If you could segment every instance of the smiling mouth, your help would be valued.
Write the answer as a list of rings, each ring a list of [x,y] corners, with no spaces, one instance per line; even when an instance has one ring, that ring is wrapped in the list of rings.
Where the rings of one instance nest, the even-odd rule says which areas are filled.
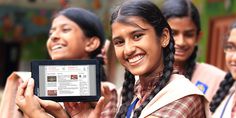
[[[176,49],[175,52],[176,55],[184,55],[186,51],[187,50],[180,49]]]
[[[62,48],[64,47],[61,45],[56,45],[51,48],[53,52],[54,51]]]
[[[230,67],[236,68],[236,64],[230,64]]]
[[[128,61],[131,65],[134,65],[138,63],[143,59],[144,55],[139,55],[135,56],[133,58],[129,58]]]

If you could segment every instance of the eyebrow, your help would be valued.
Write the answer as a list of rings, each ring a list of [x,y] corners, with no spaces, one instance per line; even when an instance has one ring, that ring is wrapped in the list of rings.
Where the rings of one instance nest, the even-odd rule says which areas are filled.
[[[230,44],[234,45],[236,44],[232,41],[227,40],[226,43],[226,44]]]
[[[60,24],[59,27],[63,27],[68,25],[70,24],[62,23],[64,24]],[[51,27],[50,30],[55,30],[55,27]]]
[[[129,32],[129,36],[131,33],[131,35],[137,33],[138,32],[142,32],[147,30],[149,29],[145,29],[141,27],[139,27],[139,29]],[[111,39],[113,40],[117,39],[122,38],[121,36],[117,36]]]
[[[184,30],[184,32],[195,32],[197,30],[193,29],[186,29],[188,30]],[[179,31],[177,29],[171,28],[173,31]]]

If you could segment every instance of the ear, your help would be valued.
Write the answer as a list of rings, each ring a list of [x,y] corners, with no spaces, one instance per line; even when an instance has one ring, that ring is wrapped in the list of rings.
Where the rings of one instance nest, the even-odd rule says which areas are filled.
[[[89,52],[88,53],[92,52],[97,49],[100,45],[100,41],[98,37],[95,36],[87,40],[86,44],[85,45],[85,51]]]
[[[169,28],[164,28],[163,31],[160,42],[162,47],[164,48],[169,44],[170,40],[170,33],[168,29]]]

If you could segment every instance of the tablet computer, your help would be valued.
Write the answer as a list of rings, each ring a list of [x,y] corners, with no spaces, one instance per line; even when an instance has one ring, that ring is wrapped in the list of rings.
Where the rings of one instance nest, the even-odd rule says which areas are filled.
[[[51,100],[59,102],[67,102],[90,101],[97,101],[100,97],[100,81],[101,77],[100,70],[100,65],[98,61],[96,60],[90,59],[92,60],[35,60],[31,62],[31,67],[32,77],[35,81],[35,86],[34,91],[35,95],[36,95],[42,99]]]

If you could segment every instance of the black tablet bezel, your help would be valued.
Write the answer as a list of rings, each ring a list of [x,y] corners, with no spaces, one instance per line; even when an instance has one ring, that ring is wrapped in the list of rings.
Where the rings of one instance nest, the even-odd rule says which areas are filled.
[[[88,60],[35,60],[31,62],[31,67],[32,77],[35,81],[34,94],[38,96],[40,98],[46,100],[52,100],[58,102],[71,102],[88,101],[98,101],[101,95],[100,88],[101,84],[100,79],[101,81],[101,77],[100,70],[101,72],[100,66],[101,66],[98,60],[92,59]],[[48,66],[53,65],[89,65],[95,65],[96,67],[96,95],[94,96],[49,96],[51,97],[45,96],[40,96],[38,95],[39,91],[39,66],[42,65]]]

